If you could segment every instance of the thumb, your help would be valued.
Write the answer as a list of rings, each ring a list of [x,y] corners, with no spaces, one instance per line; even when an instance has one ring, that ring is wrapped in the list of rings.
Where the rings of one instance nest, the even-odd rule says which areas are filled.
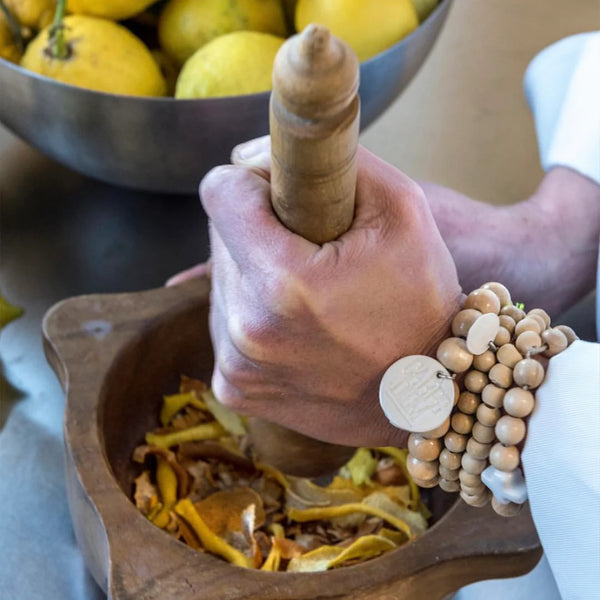
[[[233,165],[248,167],[259,172],[260,175],[268,179],[270,177],[271,159],[271,147],[270,136],[266,135],[238,145],[233,150],[231,156],[231,161]]]

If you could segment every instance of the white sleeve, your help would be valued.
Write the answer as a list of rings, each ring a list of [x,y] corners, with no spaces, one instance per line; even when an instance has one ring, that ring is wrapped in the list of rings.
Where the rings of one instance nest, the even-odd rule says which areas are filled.
[[[522,456],[532,515],[543,547],[563,600],[587,600],[600,597],[600,344],[577,341],[550,361],[545,381],[536,393],[536,408],[530,419],[527,440]]]

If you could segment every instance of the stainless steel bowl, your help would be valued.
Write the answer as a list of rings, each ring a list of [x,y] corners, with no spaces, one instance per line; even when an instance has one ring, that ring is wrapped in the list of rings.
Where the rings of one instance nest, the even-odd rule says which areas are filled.
[[[268,109],[269,93],[211,99],[177,100],[170,98],[144,98],[102,93],[68,85],[34,74],[0,58],[0,121],[17,135],[48,156],[79,172],[113,184],[149,191],[171,193],[195,193],[201,178],[211,167],[229,161],[231,149],[240,142],[268,133]],[[368,126],[390,105],[418,71],[434,44],[447,16],[452,0],[441,0],[440,4],[421,26],[399,43],[360,66],[361,128]]]

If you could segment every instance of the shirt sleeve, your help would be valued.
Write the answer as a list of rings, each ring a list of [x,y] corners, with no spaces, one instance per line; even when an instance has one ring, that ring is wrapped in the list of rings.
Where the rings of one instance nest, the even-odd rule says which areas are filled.
[[[532,515],[544,550],[562,597],[566,600],[586,600],[600,597],[600,345],[577,340],[563,352],[550,360],[545,381],[536,393],[536,407],[530,419],[526,444],[522,456]]]

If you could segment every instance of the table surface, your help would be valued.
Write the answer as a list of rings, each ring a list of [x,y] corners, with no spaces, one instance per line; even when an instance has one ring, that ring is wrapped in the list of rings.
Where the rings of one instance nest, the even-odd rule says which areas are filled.
[[[56,164],[16,138],[0,124],[0,290],[13,302],[25,308],[25,316],[2,331],[0,338],[0,538],[4,552],[12,555],[0,570],[0,584],[9,599],[94,599],[103,597],[84,570],[70,531],[62,478],[62,450],[60,446],[60,414],[65,398],[42,353],[40,329],[42,317],[50,306],[64,298],[86,293],[131,291],[159,286],[172,274],[209,257],[206,218],[196,197],[153,195],[109,186],[82,176]],[[394,105],[361,137],[366,146],[413,177],[434,180],[491,203],[512,203],[528,196],[541,178],[533,123],[522,93],[522,76],[527,64],[540,49],[567,35],[600,27],[600,17],[596,0],[578,0],[576,9],[564,0],[457,0],[441,37],[421,72]],[[22,439],[31,440],[24,453]]]

